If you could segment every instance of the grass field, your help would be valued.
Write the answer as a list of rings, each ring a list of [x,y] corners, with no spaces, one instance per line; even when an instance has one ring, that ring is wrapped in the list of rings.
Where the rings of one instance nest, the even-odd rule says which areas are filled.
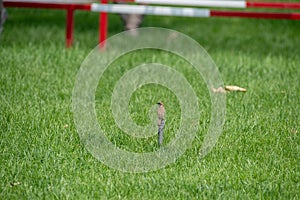
[[[163,169],[153,172],[136,174],[117,171],[104,165],[93,157],[81,143],[73,121],[71,106],[72,93],[77,72],[83,60],[97,44],[97,23],[98,15],[94,13],[76,12],[75,43],[73,48],[66,50],[64,44],[65,28],[65,13],[61,11],[51,11],[28,9],[9,9],[9,18],[0,39],[0,156],[0,199],[300,199],[300,92],[299,88],[300,66],[300,22],[281,20],[228,19],[222,18],[200,19],[146,16],[143,27],[152,26],[174,29],[186,34],[200,43],[208,52],[218,67],[225,85],[237,85],[247,88],[247,93],[227,93],[226,121],[222,133],[216,146],[207,156],[200,160],[198,154],[203,137],[209,125],[210,109],[210,100],[205,86],[186,67],[179,70],[195,85],[202,111],[200,122],[201,126],[191,148],[173,164]],[[107,136],[121,148],[136,151],[152,151],[156,138],[146,140],[135,140],[127,136],[117,129],[110,112],[110,93],[117,78],[123,71],[130,68],[130,64],[159,59],[138,52],[133,57],[123,58],[121,70],[115,64],[97,89],[96,97],[98,120],[103,123],[106,130],[113,132]],[[159,87],[149,86],[137,91],[131,100],[130,105],[138,105],[131,109],[134,120],[139,124],[145,124],[150,120],[143,115],[147,106],[162,97],[170,103],[166,105],[169,118],[173,119],[172,124],[166,125],[167,141],[172,139],[172,130],[177,128],[176,120],[180,114],[180,110],[174,109],[178,103],[173,95]],[[121,21],[117,15],[110,15],[109,35],[113,35],[122,31]],[[164,59],[174,59],[174,67],[179,69],[179,64],[173,56],[159,55]]]

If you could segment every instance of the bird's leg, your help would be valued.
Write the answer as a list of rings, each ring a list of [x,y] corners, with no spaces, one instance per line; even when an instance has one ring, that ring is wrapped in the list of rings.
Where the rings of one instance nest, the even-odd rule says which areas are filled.
[[[163,142],[163,135],[165,122],[163,118],[160,122],[159,126],[158,127],[158,142],[159,146],[161,146]]]

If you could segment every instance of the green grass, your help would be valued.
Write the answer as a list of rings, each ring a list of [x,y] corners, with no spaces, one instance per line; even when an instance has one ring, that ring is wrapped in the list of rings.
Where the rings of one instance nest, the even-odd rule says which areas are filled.
[[[300,199],[300,125],[300,99],[299,80],[300,74],[299,21],[274,20],[232,19],[219,18],[203,19],[161,17],[146,16],[143,26],[153,26],[170,28],[185,33],[199,42],[209,53],[218,67],[225,84],[239,85],[248,89],[247,93],[228,93],[227,98],[227,112],[223,133],[214,149],[202,161],[197,158],[203,135],[209,126],[210,106],[207,91],[200,78],[195,76],[187,66],[180,69],[181,62],[162,54],[149,58],[151,52],[131,57],[124,57],[122,69],[113,66],[97,89],[96,97],[98,120],[104,124],[106,130],[115,130],[116,135],[108,134],[109,138],[121,148],[133,151],[152,151],[156,144],[154,137],[147,140],[135,140],[123,134],[114,123],[110,110],[110,93],[116,80],[121,73],[130,68],[130,63],[140,63],[146,59],[150,60],[171,59],[175,68],[181,71],[196,89],[198,95],[204,95],[198,101],[203,108],[200,121],[201,127],[191,148],[173,164],[159,171],[141,174],[125,173],[113,170],[96,160],[81,143],[74,124],[71,109],[71,98],[77,72],[83,60],[97,43],[97,13],[76,12],[75,43],[73,49],[64,49],[64,31],[65,13],[61,11],[52,11],[21,9],[9,9],[9,18],[0,39],[0,156],[0,199],[197,199]],[[149,122],[145,116],[147,105],[157,101],[164,89],[151,85],[142,88],[134,94],[129,105],[134,119],[138,124],[144,124]],[[166,90],[164,97],[167,101],[168,117],[174,120],[172,124],[166,125],[167,141],[172,140],[172,133],[179,125],[175,123],[180,110],[174,109],[178,103],[173,95]],[[110,15],[109,35],[113,35],[123,30],[117,15]],[[18,182],[21,184],[14,186],[9,184]]]

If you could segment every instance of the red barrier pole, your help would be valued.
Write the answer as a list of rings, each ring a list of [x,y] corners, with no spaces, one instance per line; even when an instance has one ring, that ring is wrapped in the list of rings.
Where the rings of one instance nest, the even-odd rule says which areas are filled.
[[[66,27],[66,47],[69,48],[72,46],[73,40],[74,21],[74,10],[72,6],[70,6],[67,10]]]
[[[211,10],[210,12],[210,16],[213,17],[233,17],[252,18],[256,18],[275,19],[283,19],[296,20],[300,20],[300,13],[272,13],[256,12],[252,12],[234,11],[227,11],[215,10]]]
[[[66,47],[69,48],[72,46],[73,40],[74,20],[74,13],[75,9],[88,10],[92,7],[88,4],[68,4],[50,3],[30,2],[12,2],[6,1],[5,0],[4,5],[8,7],[15,7],[32,8],[36,8],[55,9],[62,9],[67,11],[66,22]]]
[[[103,49],[105,48],[105,41],[107,37],[108,20],[108,14],[103,12],[101,12],[99,18],[99,38],[100,48]],[[108,2],[108,0],[101,0],[102,5],[103,4],[107,4]]]
[[[250,1],[252,2],[246,2],[247,9],[248,8],[269,8],[286,9],[300,9],[300,3],[298,2],[256,2]]]
[[[54,9],[67,9],[69,4],[65,4],[51,3],[33,2],[18,2],[4,1],[4,6],[9,7],[13,7],[30,8],[37,8]]]

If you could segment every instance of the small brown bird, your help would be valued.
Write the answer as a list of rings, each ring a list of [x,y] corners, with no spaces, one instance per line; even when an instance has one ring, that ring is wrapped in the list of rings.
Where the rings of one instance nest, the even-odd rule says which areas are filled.
[[[158,144],[161,145],[162,145],[163,139],[163,134],[165,123],[165,110],[163,102],[159,102],[157,103],[159,107],[158,108],[157,115],[158,113]]]

